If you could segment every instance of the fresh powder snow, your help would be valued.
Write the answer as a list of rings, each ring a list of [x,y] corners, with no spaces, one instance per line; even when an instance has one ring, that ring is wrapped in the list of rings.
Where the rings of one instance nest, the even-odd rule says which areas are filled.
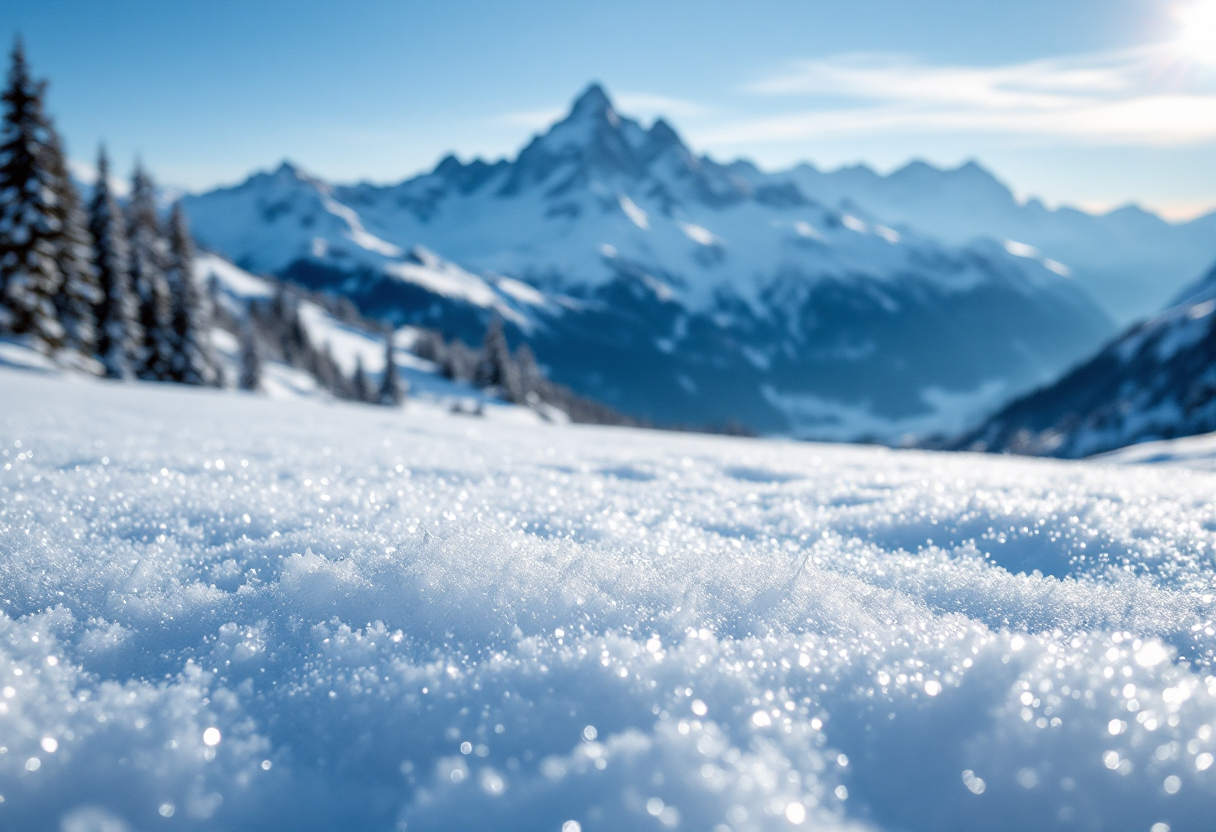
[[[1216,810],[1216,699],[1213,555],[1216,550],[1216,474],[1175,463],[1158,467],[889,450],[535,423],[496,410],[476,419],[417,398],[403,410],[147,384],[105,383],[0,367],[0,828],[30,830],[682,830],[1209,829]]]

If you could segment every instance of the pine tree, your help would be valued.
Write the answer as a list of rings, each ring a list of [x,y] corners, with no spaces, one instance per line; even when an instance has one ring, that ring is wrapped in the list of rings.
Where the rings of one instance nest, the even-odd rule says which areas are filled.
[[[475,380],[478,385],[484,387],[497,387],[507,401],[520,402],[523,397],[520,391],[518,374],[511,358],[509,347],[504,334],[502,320],[498,315],[494,315],[487,327]]]
[[[324,389],[338,395],[340,373],[333,358],[331,346],[328,340],[316,355],[316,369],[315,376],[319,385]]]
[[[169,265],[166,275],[172,295],[174,343],[174,362],[172,375],[175,381],[195,385],[211,384],[214,380],[214,361],[210,347],[211,329],[210,305],[194,275],[194,245],[180,200],[173,206],[168,227]]]
[[[56,203],[58,196],[49,147],[54,141],[54,131],[43,109],[44,83],[34,81],[29,72],[20,40],[14,47],[7,85],[2,97],[4,111],[0,134],[0,331],[32,335],[42,348],[50,351],[64,344],[64,333],[53,301],[63,282],[59,264],[59,241],[61,229]]]
[[[352,379],[353,396],[354,400],[362,402],[369,402],[373,401],[371,386],[363,365],[362,356],[357,356],[355,370]]]
[[[446,378],[456,381],[475,382],[480,363],[480,352],[470,347],[457,338],[445,346],[443,354],[441,368],[443,374]]]
[[[299,368],[306,368],[310,355],[313,351],[312,344],[300,313],[300,305],[298,296],[289,289],[285,283],[280,283],[272,304],[270,311],[278,332],[281,351],[284,361],[291,366]]]
[[[173,378],[174,341],[172,300],[165,274],[165,245],[159,230],[154,182],[138,164],[134,174],[128,214],[132,282],[140,305],[140,318],[144,339],[139,373],[142,378],[168,380]]]
[[[533,352],[528,344],[524,343],[520,345],[516,352],[514,361],[517,371],[521,396],[521,403],[535,404],[539,400],[544,378],[537,363]]]
[[[241,330],[240,345],[240,372],[238,382],[240,389],[251,391],[260,391],[262,383],[262,358],[254,330],[252,318],[245,320]]]
[[[56,198],[54,212],[59,228],[56,250],[56,259],[62,280],[60,288],[55,297],[55,305],[60,323],[64,329],[66,345],[86,355],[93,355],[96,345],[96,324],[94,308],[101,298],[96,272],[92,260],[92,244],[79,194],[71,176],[59,137],[53,131],[48,146],[48,166],[51,170]]]
[[[413,353],[419,357],[432,362],[442,368],[447,364],[447,346],[441,334],[434,330],[424,329],[419,332],[412,348]]]
[[[382,378],[378,396],[378,400],[381,405],[399,407],[404,403],[406,394],[406,386],[399,372],[394,359],[393,336],[391,329],[386,333],[385,342],[385,368]]]
[[[103,148],[99,153],[97,175],[89,216],[89,228],[93,242],[93,262],[98,277],[101,299],[96,309],[97,329],[97,353],[109,377],[127,380],[133,376],[142,350],[143,335],[139,322],[139,307],[131,289],[129,250],[124,216],[110,188],[108,162]]]

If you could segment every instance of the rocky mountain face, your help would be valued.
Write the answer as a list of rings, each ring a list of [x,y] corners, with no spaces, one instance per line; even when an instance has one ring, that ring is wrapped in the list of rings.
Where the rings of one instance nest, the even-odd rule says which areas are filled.
[[[1126,331],[1097,354],[1053,384],[1014,401],[986,423],[949,444],[951,448],[1073,458],[1087,456],[1136,443],[1216,431],[1216,267],[1159,315]]]
[[[1009,396],[1041,384],[1097,347],[1115,331],[1109,318],[1054,260],[1030,247],[987,238],[947,243],[857,204],[816,193],[804,169],[769,175],[744,162],[725,165],[693,153],[663,119],[647,127],[618,114],[603,89],[593,85],[577,100],[568,116],[528,144],[515,158],[492,163],[445,158],[433,171],[393,186],[331,186],[287,164],[235,186],[186,199],[197,238],[241,266],[348,296],[366,313],[476,340],[492,313],[504,317],[511,341],[528,340],[555,380],[624,411],[662,423],[706,425],[738,421],[757,431],[828,439],[898,441],[958,430]]]

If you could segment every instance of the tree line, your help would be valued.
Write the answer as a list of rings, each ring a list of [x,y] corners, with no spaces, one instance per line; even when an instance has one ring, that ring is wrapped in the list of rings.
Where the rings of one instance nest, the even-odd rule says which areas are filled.
[[[211,352],[208,308],[193,275],[194,245],[181,204],[174,205],[166,223],[160,222],[154,182],[141,165],[136,165],[128,204],[124,211],[112,190],[105,150],[99,153],[96,185],[88,205],[84,206],[69,171],[63,144],[44,105],[46,83],[32,77],[20,42],[16,44],[3,96],[3,116],[0,125],[0,333],[27,337],[37,349],[49,354],[67,349],[97,360],[104,374],[116,378],[136,377],[194,384],[218,384],[218,367]]]
[[[344,400],[400,406],[408,389],[393,359],[392,329],[364,318],[348,298],[326,295],[309,298],[335,317],[384,340],[385,370],[374,383],[359,358],[351,375],[343,374],[328,345],[314,344],[300,316],[303,292],[280,281],[274,297],[250,300],[238,317],[221,305],[215,277],[205,290],[194,275],[195,246],[181,202],[176,202],[162,222],[154,180],[141,163],[136,164],[125,205],[114,191],[105,149],[99,150],[95,184],[86,205],[72,179],[62,141],[45,106],[46,81],[33,78],[20,40],[13,49],[0,115],[0,336],[17,336],[46,355],[72,353],[95,361],[94,370],[112,379],[141,379],[260,390],[264,383],[263,362],[270,358],[309,373],[321,388]],[[511,352],[499,316],[491,319],[480,349],[423,329],[412,349],[435,363],[447,378],[484,388],[506,400],[544,412],[543,403],[564,411],[575,421],[614,424],[640,423],[547,379],[527,343]],[[215,327],[231,332],[240,341],[236,379],[228,379],[211,343]]]
[[[302,295],[298,290],[278,280],[276,293],[270,298],[250,300],[243,320],[238,321],[225,313],[221,304],[212,303],[218,312],[216,324],[239,335],[239,388],[256,391],[262,387],[263,361],[272,359],[305,372],[311,376],[320,388],[341,399],[372,404],[399,406],[405,402],[408,386],[401,375],[395,361],[392,329],[364,319],[347,299],[323,296],[312,299],[333,316],[370,336],[381,335],[384,345],[384,369],[378,382],[373,383],[358,355],[352,375],[345,375],[334,357],[329,342],[317,346],[301,318]]]
[[[261,389],[263,353],[309,372],[321,387],[344,399],[393,405],[404,402],[406,387],[392,358],[391,338],[386,335],[386,370],[374,387],[360,365],[348,379],[328,351],[311,343],[299,315],[299,298],[284,290],[269,303],[250,302],[243,321],[227,320],[214,284],[205,292],[194,274],[195,246],[181,202],[175,203],[162,223],[153,177],[137,162],[125,207],[113,190],[105,148],[99,152],[95,185],[86,206],[70,174],[63,143],[45,106],[46,82],[32,77],[20,40],[13,49],[0,118],[0,335],[18,336],[40,352],[53,356],[69,352],[97,362],[92,368],[110,378],[166,381],[222,387],[230,383],[212,347],[212,327],[220,324],[240,335],[241,350],[237,386],[251,390]]]
[[[507,341],[501,317],[494,315],[489,322],[480,348],[471,347],[459,339],[445,340],[440,332],[422,329],[412,349],[415,354],[434,363],[446,378],[470,383],[478,387],[491,390],[507,401],[533,408],[544,415],[543,405],[549,405],[565,413],[574,422],[638,427],[648,424],[605,405],[578,395],[569,388],[550,380],[537,362],[531,347],[522,342],[513,353]]]

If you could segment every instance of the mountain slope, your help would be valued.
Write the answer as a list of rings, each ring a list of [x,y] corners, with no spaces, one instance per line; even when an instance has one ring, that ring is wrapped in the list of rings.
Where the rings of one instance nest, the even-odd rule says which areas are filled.
[[[921,162],[914,162],[883,177],[864,165],[825,172],[804,163],[787,174],[806,194],[827,204],[866,211],[895,226],[907,224],[948,244],[961,245],[980,236],[1012,241],[1016,250],[1036,249],[1065,268],[1118,323],[1125,325],[1161,307],[1216,257],[1216,213],[1186,223],[1172,224],[1136,206],[1126,206],[1099,216],[1067,207],[1051,210],[1035,199],[1019,203],[1009,188],[974,161],[946,171]]]
[[[502,314],[514,340],[527,339],[556,380],[620,409],[660,422],[715,423],[738,419],[756,430],[835,439],[898,438],[960,428],[982,408],[1043,381],[1094,348],[1114,328],[1087,296],[1040,257],[987,241],[949,247],[906,228],[898,232],[862,211],[840,211],[808,197],[792,180],[751,181],[732,166],[694,155],[665,120],[646,128],[618,114],[602,89],[593,85],[576,101],[569,116],[529,143],[514,160],[489,163],[446,158],[431,172],[395,186],[332,187],[290,166],[186,201],[197,234],[204,243],[249,269],[272,272],[310,287],[349,295],[367,314],[436,327],[471,340],[479,336],[489,313]]]
[[[1082,457],[1136,443],[1216,431],[1216,267],[1161,314],[1128,330],[1094,357],[1051,385],[1012,403],[985,424],[953,443],[956,448],[1063,457]]]

